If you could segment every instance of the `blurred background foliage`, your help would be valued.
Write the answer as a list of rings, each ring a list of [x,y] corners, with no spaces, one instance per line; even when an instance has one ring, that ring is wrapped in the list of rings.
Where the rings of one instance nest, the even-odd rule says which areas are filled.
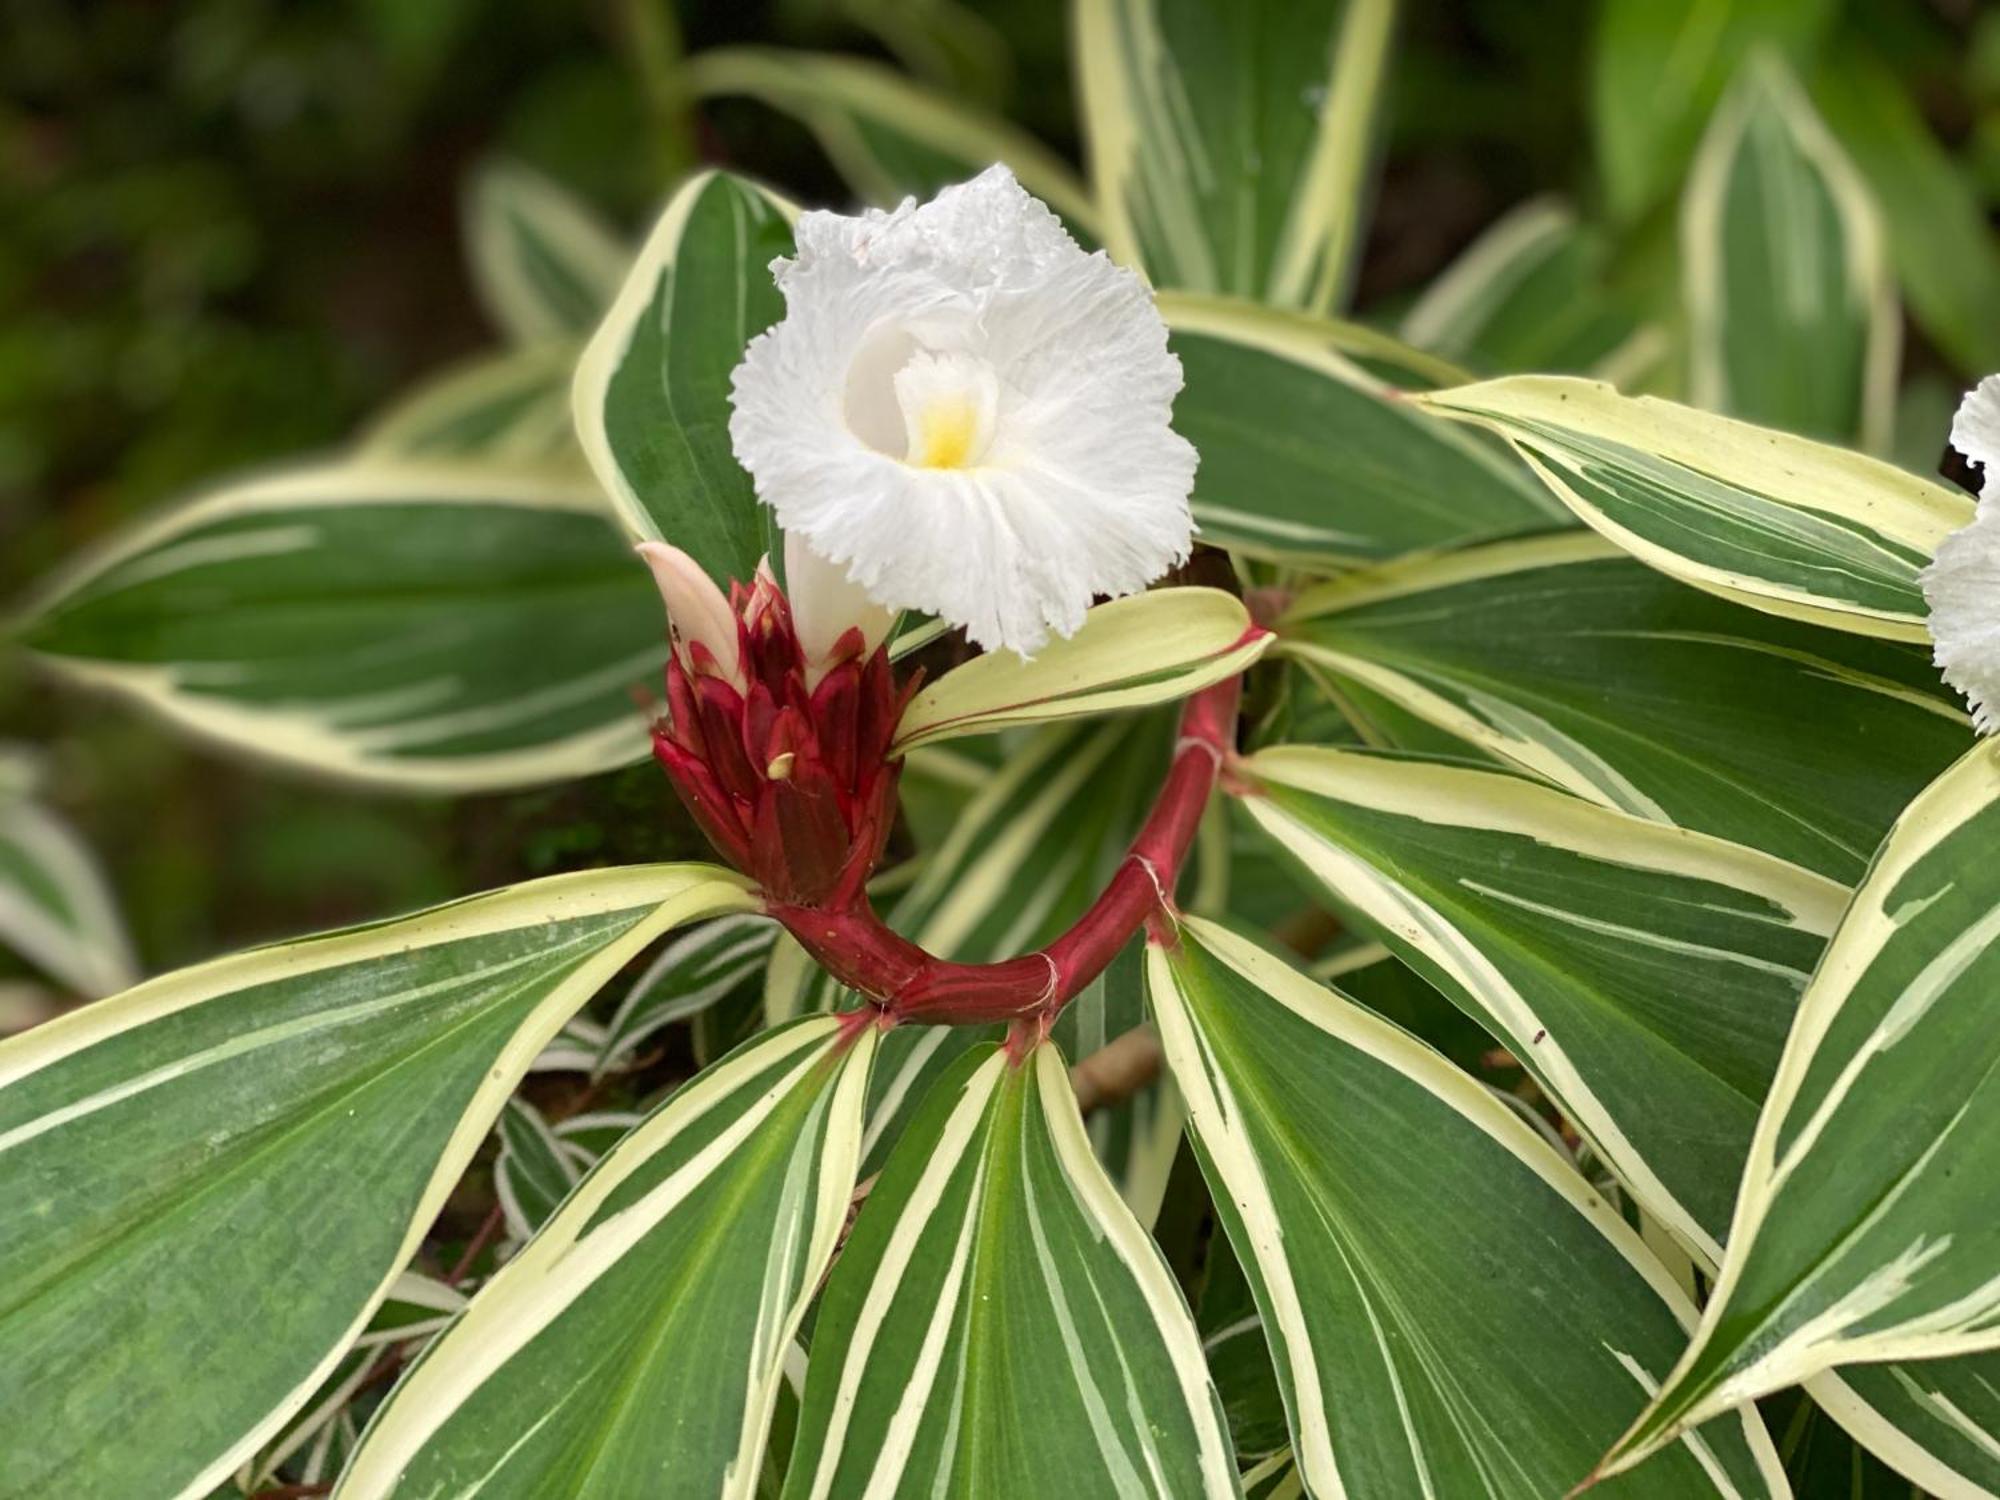
[[[680,0],[5,0],[0,5],[0,605],[124,521],[218,477],[335,445],[421,376],[492,343],[464,268],[459,197],[475,166],[499,154],[542,168],[635,234],[687,165],[716,161],[778,183],[807,203],[844,203],[842,182],[804,129],[750,101],[689,102],[678,78],[681,55],[744,42],[873,56],[1018,122],[1072,161],[1079,156],[1065,14],[1059,0]],[[693,853],[694,841],[650,767],[546,792],[445,801],[361,794],[222,759],[119,707],[48,687],[0,655],[0,735],[47,751],[48,797],[102,854],[147,970],[581,864]],[[1613,274],[1639,298],[1672,280],[1674,190],[1729,67],[1690,84],[1706,100],[1679,140],[1617,125],[1620,50],[1646,56],[1648,24],[1683,7],[1646,0],[1412,0],[1401,22],[1377,192],[1353,304],[1385,322],[1502,211],[1541,191],[1561,191],[1618,234]],[[1778,0],[1708,7],[1751,28],[1713,40],[1722,62],[1757,40],[1885,87],[1891,122],[1929,134],[1971,203],[2000,203],[2000,9],[1967,0]],[[2000,341],[1999,323],[1942,350],[1913,329],[1904,346],[1904,461],[1929,468],[1971,353]]]

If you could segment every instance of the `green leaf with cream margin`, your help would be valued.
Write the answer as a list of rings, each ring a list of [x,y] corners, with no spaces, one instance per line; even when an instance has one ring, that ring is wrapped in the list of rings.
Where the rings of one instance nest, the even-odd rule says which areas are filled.
[[[742,881],[711,866],[663,865],[554,877],[348,932],[248,952],[161,977],[0,1044],[0,1166],[13,1206],[0,1222],[0,1399],[17,1439],[0,1446],[0,1494],[205,1495],[308,1403],[409,1261],[524,1070],[572,1012],[657,936],[681,923],[752,905]],[[283,1322],[240,1316],[246,1287]]]
[[[2000,1495],[2000,1350],[1951,1358],[1889,1364],[1853,1364],[1809,1378],[1803,1384],[1814,1401],[1861,1445],[1940,1500],[1993,1500]]]
[[[13,952],[76,994],[92,999],[122,989],[137,981],[137,964],[122,918],[93,853],[68,823],[29,796],[0,784],[0,946]]]
[[[174,724],[243,753],[348,780],[408,791],[473,792],[573,779],[644,758],[646,729],[630,690],[655,681],[666,654],[664,621],[653,584],[605,520],[601,496],[586,478],[562,487],[485,468],[363,464],[331,464],[234,484],[170,511],[81,560],[33,606],[23,640],[61,679],[117,693]]]
[[[632,257],[616,234],[566,188],[518,162],[497,161],[484,166],[472,180],[466,196],[464,214],[467,251],[475,287],[498,329],[517,345],[575,344],[595,326],[622,280]]]
[[[1380,711],[1383,704],[1596,803],[1759,848],[1852,885],[1902,808],[1971,743],[1969,722],[1919,647],[1835,632],[1737,607],[1641,566],[1603,537],[1581,531],[1478,546],[1354,573],[1301,592],[1278,623],[1279,646],[1326,682],[1375,742],[1422,751],[1418,735]]]
[[[1415,1039],[1212,922],[1185,920],[1171,948],[1149,952],[1149,987],[1169,1064],[1189,1104],[1190,1133],[1226,1233],[1249,1275],[1284,1393],[1299,1467],[1309,1493],[1358,1500],[1403,1500],[1412,1495],[1561,1496],[1588,1470],[1598,1444],[1625,1423],[1684,1345],[1694,1310],[1637,1235],[1509,1105]],[[1777,1455],[1751,1407],[1710,1425],[1630,1482],[1630,1496],[1787,1495]]]
[[[1983,741],[1914,801],[1899,821],[1853,901],[1809,986],[1754,1138],[1721,1272],[1693,1344],[1648,1411],[1606,1458],[1607,1473],[1634,1463],[1687,1424],[1717,1409],[1851,1363],[1937,1359],[2000,1348],[2000,1218],[1993,1213],[1991,1164],[2000,1150],[2000,1032],[1991,1019],[2000,966],[2000,864],[1991,857],[2000,828],[2000,746]]]
[[[1746,66],[1707,130],[1680,207],[1683,297],[1689,320],[1690,401],[1696,406],[1828,441],[1853,442],[1879,452],[1890,439],[1902,322],[1881,216],[1867,188],[1780,57],[1766,53]]]
[[[1400,399],[1398,391],[1357,362],[1366,359],[1431,384],[1465,378],[1447,365],[1355,325],[1252,306],[1228,299],[1165,292],[1158,301],[1186,382],[1174,404],[1174,425],[1201,454],[1191,504],[1203,542],[1293,566],[1343,565],[1548,526],[1568,517],[1506,450]]]
[[[769,270],[772,259],[792,252],[792,205],[746,180],[716,170],[695,175],[673,194],[576,369],[572,390],[573,414],[584,453],[626,531],[636,539],[670,540],[695,558],[719,585],[750,580],[762,555],[782,556],[776,525],[734,456],[728,431],[730,378],[750,340],[779,319],[784,302]]]
[[[372,1423],[336,1494],[346,1500],[468,1492],[753,1495],[788,1347],[835,1249],[854,1189],[874,1028],[813,1016],[761,1034],[697,1076],[608,1153],[524,1250],[501,1269],[403,1381]]]
[[[1111,254],[1162,287],[1222,293],[1318,313],[1341,301],[1360,241],[1375,125],[1396,14],[1396,0],[1359,0],[1301,6],[1289,0],[1242,0],[1227,6],[1167,4],[1160,0],[1082,0],[1075,10],[1075,54],[1089,162]]]
[[[1527,1069],[1643,1206],[1709,1266],[1717,1264],[1743,1161],[1801,991],[1846,900],[1845,888],[1789,864],[1709,837],[1638,820],[1512,775],[1328,749],[1283,746],[1242,761],[1246,811],[1366,930],[1486,1027]]]
[[[1008,164],[1025,189],[1049,204],[1077,234],[1097,238],[1096,211],[1088,192],[1073,170],[1049,149],[1017,127],[878,62],[860,57],[774,48],[744,47],[705,50],[686,60],[686,86],[699,97],[748,97],[802,122],[863,201],[891,209],[906,195],[926,200],[944,186],[966,181],[996,162]]]
[[[551,473],[567,480],[588,475],[574,430],[570,399],[570,383],[580,346],[557,344],[476,357],[420,384],[371,423],[359,442],[358,457],[369,462],[476,462]]]
[[[860,1494],[1236,1496],[1236,1469],[1195,1326],[1162,1255],[1122,1203],[1092,1154],[1059,1050],[1044,1042],[1018,1061],[989,1044],[966,1056],[939,1082],[872,1191],[828,1285],[814,1330],[803,1409],[785,1494],[791,1500]]]
[[[899,724],[893,754],[958,736],[990,733],[1017,725],[1125,711],[1179,699],[1247,669],[1274,639],[1253,623],[1241,600],[1218,589],[1169,586],[1092,607],[1074,636],[1053,639],[1031,659],[1002,651],[989,652],[955,668],[915,695]]]
[[[1864,635],[1911,641],[1926,641],[1926,606],[1917,580],[1941,539],[1971,520],[1973,501],[1870,457],[1651,397],[1625,397],[1601,383],[1563,377],[1519,376],[1409,398],[1430,410],[1475,423],[1506,436],[1557,496],[1585,522],[1652,567],[1748,607]]]

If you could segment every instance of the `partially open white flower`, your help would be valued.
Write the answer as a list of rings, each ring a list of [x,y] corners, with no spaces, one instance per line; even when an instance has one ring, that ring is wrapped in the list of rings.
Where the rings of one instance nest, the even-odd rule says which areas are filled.
[[[1968,466],[1979,465],[1980,498],[1973,521],[1944,540],[1921,579],[1929,608],[1934,660],[1947,682],[1967,698],[1978,731],[1989,734],[2000,730],[2000,374],[1986,377],[1963,401],[1952,423],[1950,446]]]
[[[1137,592],[1187,555],[1193,527],[1187,504],[1197,455],[1168,425],[1182,374],[1145,284],[1101,253],[1085,254],[1046,208],[999,165],[926,203],[852,217],[812,211],[797,221],[797,258],[773,263],[788,315],[751,344],[734,377],[733,449],[785,530],[801,535],[884,606],[922,610],[963,626],[978,644],[1029,653],[1079,625],[1094,596]]]

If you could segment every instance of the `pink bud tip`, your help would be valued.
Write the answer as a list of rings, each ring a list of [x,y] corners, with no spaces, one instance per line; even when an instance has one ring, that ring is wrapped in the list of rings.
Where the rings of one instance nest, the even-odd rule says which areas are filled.
[[[683,659],[693,671],[698,663],[692,649],[697,644],[704,648],[718,674],[734,682],[739,674],[738,620],[723,593],[689,554],[664,542],[641,542],[636,549],[652,571],[676,635]]]

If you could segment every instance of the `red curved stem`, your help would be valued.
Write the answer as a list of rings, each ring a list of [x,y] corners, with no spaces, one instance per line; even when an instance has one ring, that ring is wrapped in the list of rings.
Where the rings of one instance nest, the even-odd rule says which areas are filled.
[[[1105,969],[1150,915],[1172,908],[1172,892],[1224,758],[1232,748],[1242,680],[1234,676],[1187,699],[1171,765],[1148,818],[1106,888],[1071,928],[1036,953],[993,963],[965,964],[939,959],[888,928],[863,896],[843,909],[822,909],[769,902],[768,909],[838,981],[868,996],[893,1019],[934,1024],[984,1024],[1033,1016],[1052,1017]]]

